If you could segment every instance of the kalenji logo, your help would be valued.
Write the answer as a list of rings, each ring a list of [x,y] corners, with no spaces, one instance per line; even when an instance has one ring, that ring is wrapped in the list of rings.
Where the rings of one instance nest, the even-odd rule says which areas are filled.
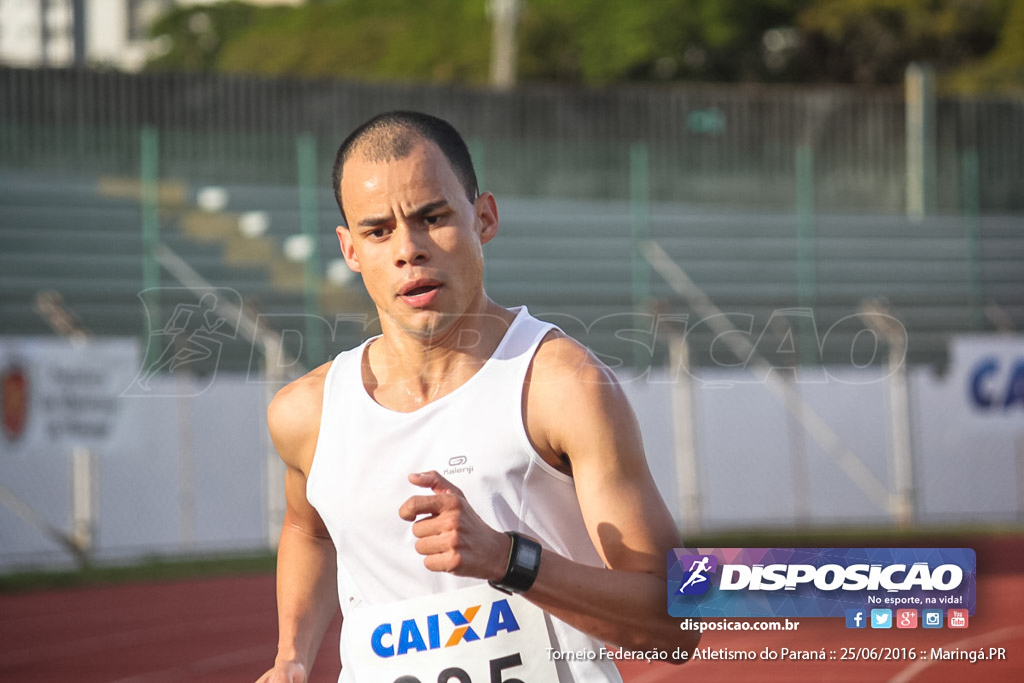
[[[713,555],[691,555],[681,557],[679,561],[683,567],[687,567],[687,572],[678,593],[682,595],[701,595],[706,593],[711,583],[707,575],[716,571],[718,564],[718,559]]]
[[[455,610],[439,614],[428,615],[420,621],[408,618],[397,625],[383,623],[376,627],[371,636],[371,647],[378,656],[383,658],[456,646],[465,643],[493,637],[504,631],[510,633],[521,629],[507,599],[500,599],[491,604],[482,637],[472,623],[483,605],[475,605],[461,611]]]
[[[459,455],[449,458],[446,469],[445,467],[442,473],[446,476],[453,476],[459,474],[472,474],[474,469],[473,465],[469,463],[467,455]]]

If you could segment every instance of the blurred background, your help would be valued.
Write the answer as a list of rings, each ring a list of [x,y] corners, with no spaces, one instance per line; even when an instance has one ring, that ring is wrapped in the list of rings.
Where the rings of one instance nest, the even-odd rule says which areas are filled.
[[[619,4],[592,0],[489,0],[226,2],[155,0],[0,0],[0,372],[3,430],[0,440],[0,572],[181,557],[273,552],[283,513],[282,469],[266,434],[265,404],[281,385],[375,332],[375,314],[358,278],[340,260],[330,173],[336,147],[354,127],[381,110],[418,109],[447,118],[465,135],[482,185],[497,195],[502,234],[487,247],[486,290],[502,305],[523,305],[581,340],[618,372],[641,420],[651,468],[685,538],[740,531],[1020,529],[1024,516],[1024,3],[1014,0],[659,0]]]

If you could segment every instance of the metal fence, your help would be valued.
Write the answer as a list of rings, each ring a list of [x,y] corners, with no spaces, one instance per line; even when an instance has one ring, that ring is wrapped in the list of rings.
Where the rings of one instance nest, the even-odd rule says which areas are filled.
[[[225,175],[243,182],[290,182],[294,177],[294,134],[309,133],[319,141],[319,156],[330,160],[340,139],[357,124],[381,110],[415,108],[447,117],[475,144],[488,150],[481,162],[488,187],[510,195],[588,198],[628,198],[630,147],[638,144],[648,151],[652,200],[772,207],[791,206],[798,164],[795,150],[808,149],[814,158],[815,200],[819,209],[900,213],[906,205],[906,110],[900,89],[796,88],[729,86],[693,86],[589,90],[534,86],[507,92],[452,87],[406,86],[192,74],[131,74],[72,70],[0,69],[0,163],[6,166],[136,172],[138,137],[118,135],[151,125],[166,136],[163,163],[165,173]],[[937,101],[933,137],[936,211],[955,211],[973,199],[964,183],[965,172],[978,174],[978,204],[984,212],[1024,209],[1024,99],[941,99]],[[964,161],[978,159],[976,170]]]
[[[446,116],[468,135],[482,184],[499,195],[504,237],[488,249],[487,288],[497,301],[554,315],[601,355],[637,367],[667,360],[663,343],[646,352],[606,326],[628,320],[632,329],[652,329],[661,314],[678,317],[689,309],[643,258],[642,242],[657,240],[717,305],[761,330],[785,308],[811,312],[819,334],[858,315],[865,300],[883,303],[907,328],[909,362],[942,365],[951,333],[1024,328],[1024,220],[1011,209],[1024,207],[1024,103],[1012,100],[940,100],[935,112],[935,205],[925,217],[907,218],[906,108],[900,91],[711,88],[587,90],[528,88],[511,92],[209,76],[0,69],[0,332],[44,335],[50,330],[35,310],[34,298],[41,289],[56,289],[97,335],[148,335],[154,324],[138,295],[145,289],[182,284],[153,257],[156,241],[176,251],[213,287],[234,289],[247,305],[308,330],[301,354],[307,366],[324,361],[338,340],[336,316],[373,313],[358,282],[334,285],[324,277],[338,253],[333,231],[337,212],[328,183],[335,146],[343,135],[377,110],[415,107]],[[799,354],[802,361],[849,363],[851,343],[834,334],[818,354],[807,336]],[[313,236],[319,247],[304,264],[285,262],[283,245],[298,232]],[[196,206],[204,184],[227,186],[227,202],[216,215]],[[241,236],[237,221],[253,210],[265,215],[270,229],[259,239]],[[714,334],[690,321],[696,364],[707,365]],[[228,355],[238,370],[253,365],[245,343]],[[152,203],[142,200],[145,182],[157,183]],[[843,334],[864,340],[856,325]],[[167,312],[181,302],[163,297]]]

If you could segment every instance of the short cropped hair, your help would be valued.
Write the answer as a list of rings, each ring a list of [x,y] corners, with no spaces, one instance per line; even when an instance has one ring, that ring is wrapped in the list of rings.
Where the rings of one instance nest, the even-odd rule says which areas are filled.
[[[350,157],[358,151],[375,163],[406,158],[411,152],[415,141],[424,140],[435,143],[449,163],[471,202],[476,200],[479,192],[478,183],[470,154],[462,137],[451,124],[439,118],[419,112],[398,110],[379,114],[357,128],[345,139],[339,148],[334,162],[332,178],[334,194],[343,220],[347,224],[341,194],[342,168]]]

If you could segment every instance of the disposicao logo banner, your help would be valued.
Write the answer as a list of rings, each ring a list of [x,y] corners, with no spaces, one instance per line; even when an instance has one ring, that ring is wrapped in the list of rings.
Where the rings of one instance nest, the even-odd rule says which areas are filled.
[[[674,549],[668,553],[667,597],[669,615],[677,617],[845,617],[847,609],[907,608],[966,609],[974,616],[976,604],[976,555],[970,548],[720,548],[694,550]]]

